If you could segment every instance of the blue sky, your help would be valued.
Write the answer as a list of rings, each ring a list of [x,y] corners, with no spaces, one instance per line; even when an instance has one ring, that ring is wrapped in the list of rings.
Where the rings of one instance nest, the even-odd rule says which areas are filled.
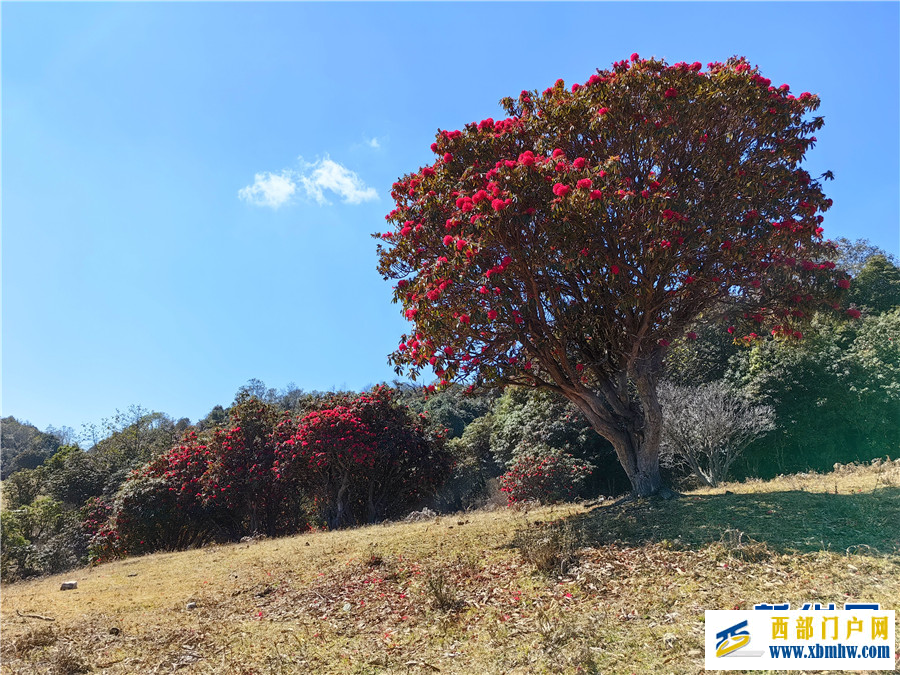
[[[228,404],[237,388],[254,376],[279,389],[291,382],[305,389],[358,388],[395,376],[385,360],[406,325],[377,272],[373,232],[382,231],[395,178],[432,161],[429,146],[438,127],[454,129],[488,116],[501,117],[499,98],[552,84],[559,77],[574,83],[634,52],[675,62],[720,60],[743,53],[776,83],[820,94],[826,123],[807,162],[812,174],[831,169],[838,179],[826,186],[835,203],[825,220],[826,236],[864,237],[897,254],[900,126],[900,6],[896,3],[579,3],[575,4],[41,3],[2,3],[2,412],[44,427],[93,423],[133,404],[196,421],[217,403]]]

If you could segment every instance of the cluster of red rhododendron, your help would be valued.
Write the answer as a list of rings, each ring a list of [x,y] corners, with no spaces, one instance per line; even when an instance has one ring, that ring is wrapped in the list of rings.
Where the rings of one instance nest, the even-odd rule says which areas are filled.
[[[204,439],[192,432],[183,441],[136,472],[124,485],[108,524],[95,528],[97,556],[108,557],[114,549],[136,552],[192,544],[205,537],[234,538],[255,533],[279,534],[303,530],[320,521],[332,528],[394,516],[434,493],[452,469],[452,458],[444,448],[442,434],[432,432],[421,417],[396,404],[388,387],[380,387],[367,394],[338,400],[299,419],[277,413],[274,408],[253,398],[239,402],[231,409],[231,424]]]
[[[429,431],[422,416],[417,417],[393,403],[391,391],[384,386],[363,394],[341,406],[311,413],[300,422],[295,433],[281,442],[278,447],[277,470],[291,482],[299,483],[314,501],[323,520],[331,527],[373,522],[400,514],[411,505],[434,493],[450,473],[453,463],[450,455],[443,447],[443,433]]]
[[[413,327],[390,358],[414,376],[429,364],[442,381],[477,379],[528,384],[593,381],[612,375],[633,355],[649,357],[684,337],[700,313],[720,313],[729,332],[750,341],[766,334],[800,339],[803,321],[820,308],[838,308],[849,278],[830,262],[835,246],[822,239],[823,214],[831,205],[816,180],[800,164],[823,120],[806,116],[820,105],[818,97],[807,92],[795,96],[788,85],[774,86],[742,57],[706,66],[632,57],[568,89],[561,80],[543,92],[525,92],[501,102],[510,117],[472,122],[460,130],[440,132],[432,146],[436,162],[396,181],[391,194],[397,206],[385,217],[394,228],[378,235],[381,274],[397,281],[394,298]]]
[[[532,500],[548,503],[571,501],[577,497],[584,482],[592,471],[592,467],[566,453],[545,453],[541,454],[524,454],[518,457],[508,471],[500,477],[500,490],[507,494],[509,504],[517,502]]]

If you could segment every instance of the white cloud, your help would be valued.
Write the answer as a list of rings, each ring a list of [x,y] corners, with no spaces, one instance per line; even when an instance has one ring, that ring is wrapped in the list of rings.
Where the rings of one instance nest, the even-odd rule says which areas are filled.
[[[276,209],[288,202],[297,190],[297,186],[293,176],[293,171],[285,170],[278,174],[267,172],[255,174],[253,185],[245,187],[238,191],[239,198],[258,206],[266,206]]]
[[[279,174],[264,172],[255,174],[254,183],[239,190],[238,194],[239,198],[257,206],[266,206],[276,209],[289,202],[301,185],[307,195],[321,205],[330,204],[324,193],[328,191],[338,195],[344,203],[355,204],[379,199],[375,189],[366,185],[355,172],[332,160],[327,156],[310,164],[302,161],[303,167],[302,171],[286,169]],[[373,139],[368,144],[377,143],[377,139]]]
[[[373,149],[377,149],[381,147],[377,137],[373,137],[373,138],[367,141],[367,145]]]
[[[329,204],[323,191],[328,190],[340,196],[344,203],[357,204],[367,201],[378,200],[378,195],[374,188],[366,186],[356,173],[331,159],[326,155],[324,159],[318,160],[311,164],[306,164],[306,173],[300,176],[300,182],[308,195],[320,204]]]

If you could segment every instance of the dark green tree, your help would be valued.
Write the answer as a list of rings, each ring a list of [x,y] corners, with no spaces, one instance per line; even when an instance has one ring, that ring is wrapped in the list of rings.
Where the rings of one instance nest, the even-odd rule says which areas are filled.
[[[866,312],[879,314],[900,307],[900,268],[884,255],[876,254],[868,258],[850,285],[849,301]]]

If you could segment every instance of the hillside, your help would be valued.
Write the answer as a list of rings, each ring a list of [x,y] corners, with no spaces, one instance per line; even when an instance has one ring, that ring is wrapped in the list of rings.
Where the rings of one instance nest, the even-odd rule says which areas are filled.
[[[900,461],[841,468],[830,474],[805,474],[694,491],[673,502],[609,503],[485,511],[343,531],[327,532],[134,558],[2,588],[2,672],[215,673],[539,673],[543,672],[674,673],[702,671],[703,609],[749,608],[758,601],[835,602],[866,599],[894,609],[900,593]],[[60,581],[77,579],[78,590],[60,592]],[[541,573],[534,563],[555,568]]]

